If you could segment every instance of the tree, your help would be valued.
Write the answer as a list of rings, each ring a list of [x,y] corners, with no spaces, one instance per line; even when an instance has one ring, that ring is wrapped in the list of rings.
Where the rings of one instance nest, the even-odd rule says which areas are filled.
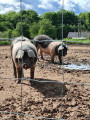
[[[0,37],[5,38],[11,38],[12,32],[12,30],[8,29],[8,30],[1,33]]]
[[[26,24],[30,24],[34,22],[38,22],[39,21],[39,17],[36,11],[32,10],[26,10],[28,11],[25,10],[21,10],[19,13],[21,17],[22,15],[22,21],[28,23]]]
[[[86,15],[86,23],[88,27],[89,32],[90,30],[90,12],[87,12]]]
[[[80,13],[78,16],[79,19],[81,19],[81,22],[85,31],[87,30],[90,31],[90,12],[86,12],[88,13]]]
[[[20,35],[19,30],[18,32],[15,28],[12,32],[12,33],[11,37],[14,38],[15,37],[19,37]]]
[[[41,20],[39,24],[40,24],[40,28],[38,34],[44,34],[48,35],[52,38],[55,39],[56,37],[56,29],[54,25],[52,25],[52,22],[50,20],[44,19],[42,20]]]
[[[5,20],[4,20],[6,23],[6,25],[11,24],[12,24],[11,28],[9,29],[15,29],[17,22],[21,21],[20,20],[20,15],[14,11],[11,11],[5,14]],[[7,23],[8,23],[9,24],[7,24]],[[10,26],[9,25],[9,27],[10,27]]]
[[[22,35],[22,34],[26,37],[30,38],[29,27],[29,25],[24,22],[20,23],[22,22],[18,22],[16,26],[16,32],[17,30],[19,34]]]
[[[34,36],[38,35],[38,32],[40,28],[39,23],[34,22],[30,27],[29,32],[30,30],[30,37],[33,38],[34,38]]]
[[[3,21],[1,22],[0,23],[0,31],[2,32],[8,30],[8,25],[7,27],[4,21]]]
[[[42,19],[47,19],[51,21],[52,21],[52,25],[57,25],[57,16],[56,12],[47,12],[43,14],[39,17]]]

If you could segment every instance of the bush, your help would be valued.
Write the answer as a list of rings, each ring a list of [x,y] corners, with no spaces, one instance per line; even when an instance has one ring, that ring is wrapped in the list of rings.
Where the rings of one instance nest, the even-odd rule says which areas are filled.
[[[11,38],[12,32],[12,30],[8,29],[8,30],[3,32],[0,34],[0,38]]]
[[[89,41],[90,39],[90,34],[88,37]]]
[[[5,41],[0,41],[0,45],[10,45],[11,43],[12,42],[7,40]]]

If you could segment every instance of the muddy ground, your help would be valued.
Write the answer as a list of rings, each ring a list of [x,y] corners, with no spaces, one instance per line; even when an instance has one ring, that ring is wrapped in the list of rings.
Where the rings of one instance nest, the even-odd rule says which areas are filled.
[[[44,56],[45,60],[45,61],[41,60],[40,57],[36,67],[35,74],[35,80],[44,81],[50,81],[63,82],[63,80],[67,82],[75,83],[79,83],[77,84],[71,84],[53,83],[43,83],[37,82],[36,81],[34,85],[31,85],[29,81],[22,81],[22,84],[17,84],[15,78],[14,80],[12,63],[10,53],[10,46],[0,46],[0,119],[1,120],[48,120],[46,119],[52,120],[51,118],[61,119],[62,118],[65,120],[90,120],[90,71],[88,70],[84,71],[82,70],[78,70],[62,69],[61,65],[58,64],[58,60],[56,56],[55,61],[57,62],[53,65],[50,61],[50,57],[46,55]],[[90,45],[68,45],[69,48],[68,53],[63,59],[64,64],[74,63],[75,64],[86,62],[90,62]],[[30,74],[29,70],[25,70],[27,71],[24,71],[25,78],[29,78]],[[18,113],[20,113],[23,112],[22,116]],[[84,85],[78,85],[80,84],[86,84]],[[47,117],[45,118],[39,118],[41,117]],[[8,79],[3,79],[3,78],[7,78]]]

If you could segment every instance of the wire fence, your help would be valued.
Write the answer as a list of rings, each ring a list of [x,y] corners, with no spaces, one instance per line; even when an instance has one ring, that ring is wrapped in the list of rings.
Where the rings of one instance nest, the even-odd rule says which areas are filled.
[[[30,114],[26,114],[22,112],[23,110],[22,109],[23,103],[22,105],[22,100],[21,101],[21,112],[17,112],[7,111],[1,111],[0,109],[0,113],[3,114],[17,115],[24,117],[25,116],[32,118],[39,119],[45,119],[50,120],[48,119],[53,120],[67,120],[69,119],[65,119],[61,118],[62,119],[56,118],[42,117],[35,115]],[[83,83],[85,84],[81,83],[68,82],[62,81],[63,82],[57,81],[52,80],[52,81],[45,80],[41,81],[43,80],[31,79],[21,78],[23,84],[24,79],[26,81],[27,80],[28,81],[32,81],[38,83],[38,82],[41,83],[51,83],[62,84],[62,88],[64,84],[65,85],[70,85],[73,84],[71,85],[85,86],[90,86],[90,84],[87,84]],[[5,79],[3,80],[7,79],[11,80],[9,79],[13,79],[17,80],[17,78],[6,78],[0,77],[0,79]],[[20,97],[21,96],[22,97],[22,91],[23,93],[22,89],[23,90],[22,86],[20,91],[21,91]],[[61,117],[63,112],[62,111],[62,107],[64,106],[61,106]],[[61,102],[63,102],[63,99],[62,98],[63,96],[61,96],[61,100],[62,100]],[[63,89],[62,90],[61,94],[62,93],[61,95],[63,95]],[[24,98],[20,98],[22,99],[23,99]],[[22,118],[20,119],[22,120]],[[22,85],[22,84],[21,83],[21,85]],[[62,104],[63,103],[61,103],[61,104]]]
[[[55,83],[59,84],[70,85],[70,84],[75,85],[86,86],[90,86],[89,82],[88,84],[82,83],[77,83],[75,82],[76,83],[72,82],[62,81],[64,82],[57,81],[51,80],[53,81],[43,80],[43,81],[35,79],[31,79],[21,78],[22,81],[31,81],[41,83]],[[11,79],[18,80],[18,78],[6,78],[0,77],[0,79]],[[20,79],[20,78],[19,77],[19,79]]]
[[[66,43],[70,43],[74,44],[72,43],[79,44],[83,44],[87,45],[90,44],[90,42],[83,42],[83,39],[82,42],[77,40],[78,41],[72,40],[66,40],[62,39],[64,40],[54,40],[57,41],[61,41]],[[0,41],[12,41],[13,38],[0,38]],[[32,41],[33,43],[33,39],[29,39]],[[47,40],[45,40],[45,41],[49,41]],[[35,41],[36,41],[36,40],[35,39]],[[44,40],[43,40],[43,41],[44,41]]]
[[[53,83],[62,84],[61,99],[61,104],[60,109],[61,107],[61,114],[60,112],[61,116],[60,114],[61,118],[60,119],[56,118],[42,117],[34,115],[28,114],[23,113],[23,108],[22,110],[23,102],[22,104],[23,99],[22,96],[23,90],[22,85],[22,83],[20,88],[22,89],[20,89],[21,93],[20,91],[21,101],[20,100],[21,104],[21,112],[3,111],[0,110],[0,113],[5,114],[12,114],[21,116],[21,120],[22,120],[22,116],[26,116],[31,117],[37,119],[43,119],[58,120],[66,120],[64,119],[63,118],[63,109],[62,111],[63,105],[63,94],[64,86],[62,85],[68,85],[72,84],[73,85],[86,86],[90,86],[90,84],[81,83],[67,82],[63,79],[65,79],[64,76],[64,72],[63,63],[62,66],[62,72],[63,70],[62,75],[62,82],[52,80],[52,81],[43,80],[43,81],[35,79],[29,79],[23,78],[23,75],[21,79],[23,83],[24,80],[30,81],[42,83]],[[67,40],[63,40],[63,27],[62,30],[62,41],[65,42],[73,42],[86,44],[90,44],[88,41],[88,43],[84,42],[72,41]],[[0,79],[16,79],[17,81],[17,78],[8,78],[0,77]],[[21,29],[22,39],[23,37],[23,29],[21,24]],[[22,9],[22,0],[20,0],[20,9]],[[4,39],[0,39],[0,41],[6,40],[10,40],[12,39],[5,38]],[[64,0],[63,1],[62,8],[63,10],[64,4]],[[63,23],[63,13],[62,15],[62,25]],[[21,23],[22,21],[22,14],[21,16]],[[23,72],[23,67],[22,70]],[[23,61],[22,62],[23,64]]]
[[[23,80],[24,81],[28,80],[26,81],[32,81],[38,83],[51,83],[62,84],[62,89],[61,94],[62,92],[61,97],[61,116],[60,114],[61,118],[62,119],[56,118],[51,118],[42,116],[44,117],[41,117],[36,115],[28,114],[23,113],[23,107],[22,109],[23,105],[23,102],[22,104],[23,99],[22,96],[23,92],[22,83],[21,85],[20,89],[21,88],[20,92],[21,91],[20,95],[21,97],[21,112],[6,111],[1,111],[0,109],[0,113],[3,114],[18,115],[22,117],[19,119],[23,120],[22,116],[23,118],[25,116],[35,119],[45,119],[49,120],[47,119],[56,120],[66,120],[64,119],[63,118],[63,109],[62,111],[63,105],[63,89],[64,85],[71,85],[86,86],[90,86],[90,83],[86,84],[87,83],[80,83],[68,82],[64,80],[62,81],[63,82],[57,81],[52,80],[52,81],[45,80],[41,81],[43,80],[33,79],[27,79],[22,77],[21,79],[23,84]],[[9,77],[10,78],[6,77],[8,78],[0,77],[0,79],[5,79],[3,80],[7,79],[5,80],[9,79],[13,79],[17,80],[17,78],[13,78]],[[63,75],[64,76],[64,73],[63,71]],[[65,119],[68,120],[70,119]],[[63,70],[64,71],[64,67]],[[63,77],[63,79],[65,78]]]

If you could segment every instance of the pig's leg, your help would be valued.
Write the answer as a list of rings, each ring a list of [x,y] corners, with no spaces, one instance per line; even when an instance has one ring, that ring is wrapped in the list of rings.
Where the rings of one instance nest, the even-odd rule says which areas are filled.
[[[40,49],[41,59],[44,60],[43,55],[43,53]]]
[[[62,64],[62,58],[63,57],[59,56],[58,57],[60,64],[61,66]]]
[[[37,54],[39,50],[39,47],[37,47]],[[37,57],[37,58],[39,62],[39,57]],[[37,56],[39,56],[38,53]]]
[[[23,77],[22,74],[22,69],[18,69],[17,72],[18,70],[18,82],[16,83],[21,83],[21,78]]]
[[[34,79],[34,72],[35,68],[33,67],[32,66],[30,75],[31,77],[29,78]]]
[[[14,73],[14,77],[17,78],[17,74],[16,69],[14,62],[13,61],[13,65]]]
[[[51,62],[54,63],[54,55],[51,55]]]
[[[35,67],[32,67],[30,73],[30,77],[31,75],[30,79],[34,79],[34,75]],[[34,85],[34,81],[30,80],[32,81],[30,81],[31,85]]]

